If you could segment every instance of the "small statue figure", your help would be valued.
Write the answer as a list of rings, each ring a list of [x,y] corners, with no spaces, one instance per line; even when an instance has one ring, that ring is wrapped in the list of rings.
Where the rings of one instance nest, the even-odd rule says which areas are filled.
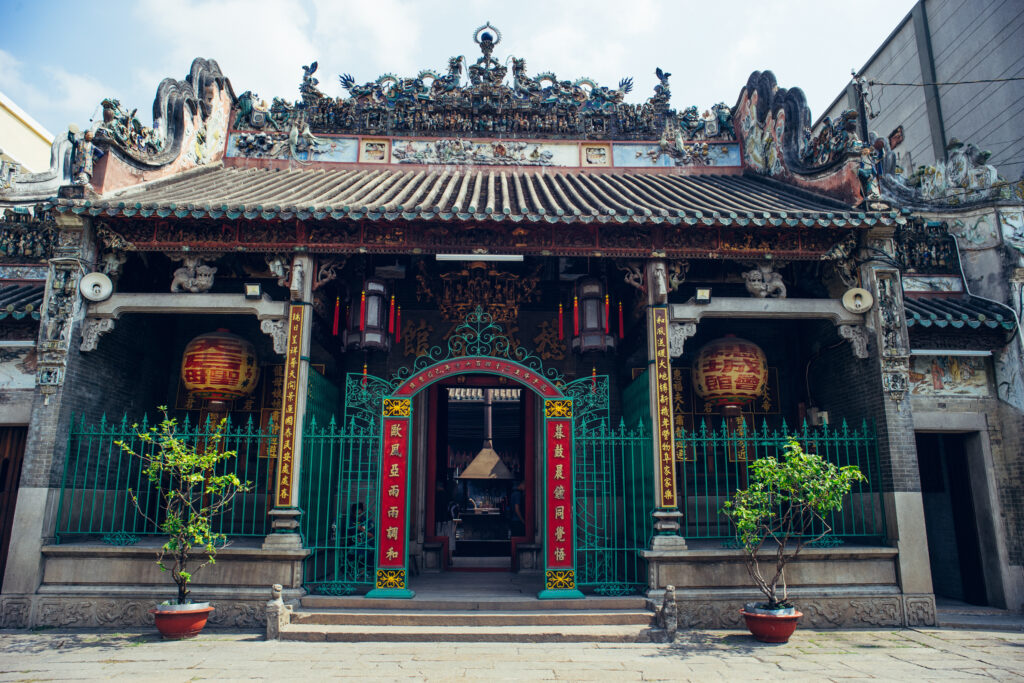
[[[183,266],[175,270],[170,288],[171,293],[176,293],[184,291],[194,293],[207,292],[212,288],[217,267],[204,265],[198,257],[185,257]]]
[[[758,263],[753,270],[742,273],[747,291],[753,296],[760,298],[774,297],[782,299],[786,298],[787,290],[783,282],[781,275],[773,270],[773,265],[769,263]]]

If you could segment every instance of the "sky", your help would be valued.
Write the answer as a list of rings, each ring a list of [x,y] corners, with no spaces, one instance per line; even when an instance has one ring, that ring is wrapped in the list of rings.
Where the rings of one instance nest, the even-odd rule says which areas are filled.
[[[0,0],[0,89],[53,134],[61,134],[71,123],[87,128],[105,97],[115,97],[148,124],[158,83],[167,76],[183,80],[194,57],[215,58],[238,95],[249,89],[268,101],[275,96],[296,100],[303,66],[318,60],[320,89],[332,96],[344,94],[337,76],[348,72],[361,84],[386,73],[411,77],[423,69],[444,70],[450,56],[480,57],[472,38],[475,29],[488,21],[503,34],[494,55],[503,61],[510,55],[526,59],[529,75],[552,70],[563,81],[586,76],[614,89],[622,77],[634,78],[634,89],[626,101],[641,102],[653,93],[656,66],[671,73],[672,105],[678,110],[694,104],[703,110],[720,101],[733,105],[752,71],[772,70],[781,87],[802,87],[815,120],[847,86],[851,69],[859,69],[912,8],[914,0],[789,0],[772,3],[762,0],[261,0]]]

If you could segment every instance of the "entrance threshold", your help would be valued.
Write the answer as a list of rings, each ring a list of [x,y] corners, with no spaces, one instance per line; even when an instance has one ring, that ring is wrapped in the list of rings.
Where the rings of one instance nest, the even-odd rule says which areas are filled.
[[[466,572],[500,572],[509,573],[511,569],[511,561],[509,557],[462,557],[456,556],[451,559],[451,564],[447,571]]]

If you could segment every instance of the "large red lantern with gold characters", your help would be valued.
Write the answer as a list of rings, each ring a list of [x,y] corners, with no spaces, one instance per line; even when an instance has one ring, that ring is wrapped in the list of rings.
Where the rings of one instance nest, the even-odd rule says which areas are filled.
[[[730,335],[710,342],[701,348],[693,366],[692,378],[694,390],[702,399],[719,407],[742,407],[762,394],[767,380],[767,367],[765,353],[755,343]]]
[[[221,402],[231,401],[245,396],[252,392],[259,378],[259,369],[255,348],[250,342],[222,328],[215,332],[204,334],[193,339],[185,348],[181,368],[181,376],[186,389],[199,399]]]

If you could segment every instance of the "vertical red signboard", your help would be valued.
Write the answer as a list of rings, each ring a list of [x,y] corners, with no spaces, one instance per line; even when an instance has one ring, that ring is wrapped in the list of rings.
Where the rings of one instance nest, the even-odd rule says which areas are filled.
[[[668,311],[664,308],[654,308],[653,313],[654,355],[656,388],[654,408],[657,422],[657,431],[655,437],[655,445],[658,453],[660,506],[667,508],[677,507],[675,469],[674,436],[670,372],[671,374],[668,329]]]
[[[375,587],[366,597],[413,597],[413,593],[407,589],[407,531],[408,483],[411,403],[410,399],[390,399],[384,399],[381,467],[378,518],[378,551]]]
[[[575,528],[573,503],[574,499],[572,420],[572,400],[545,400],[545,434],[546,438],[545,469],[545,505],[546,509],[545,526],[545,589],[537,596],[541,598],[580,598],[584,596],[576,589],[574,544]]]

